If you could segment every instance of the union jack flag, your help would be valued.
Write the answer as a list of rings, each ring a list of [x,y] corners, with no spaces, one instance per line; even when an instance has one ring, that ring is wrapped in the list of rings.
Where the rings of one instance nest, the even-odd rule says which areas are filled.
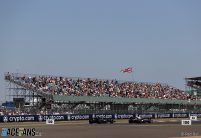
[[[131,67],[127,67],[129,68],[122,69],[121,72],[126,73],[132,73],[133,72],[133,68]]]

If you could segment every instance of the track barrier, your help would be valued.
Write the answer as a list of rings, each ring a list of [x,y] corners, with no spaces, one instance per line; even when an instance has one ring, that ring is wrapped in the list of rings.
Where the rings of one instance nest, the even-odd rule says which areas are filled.
[[[132,114],[72,114],[54,115],[1,115],[0,118],[0,122],[26,122],[41,121],[45,121],[49,119],[53,119],[55,121],[64,121],[83,120],[87,120],[90,118],[101,117],[105,118],[122,119],[127,119],[131,117],[134,117],[139,116],[143,118],[190,118],[190,120],[194,120],[198,118],[201,118],[201,113],[136,113]]]

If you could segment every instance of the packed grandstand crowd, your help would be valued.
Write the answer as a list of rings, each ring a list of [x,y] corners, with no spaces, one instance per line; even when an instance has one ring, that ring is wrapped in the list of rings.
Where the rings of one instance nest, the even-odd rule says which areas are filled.
[[[104,80],[94,79],[86,78],[88,79],[80,78],[73,78],[63,77],[30,75],[24,74],[16,74],[8,73],[4,76],[6,80],[14,81],[21,85],[22,86],[27,88],[28,89],[32,89],[36,90],[55,95],[62,95],[71,96],[69,95],[78,96],[104,96],[117,97],[140,98],[149,98],[168,99],[189,100],[197,100],[198,98],[197,96],[191,95],[187,93],[182,90],[172,87],[168,85],[164,85],[160,83],[128,82],[123,82],[115,80]]]

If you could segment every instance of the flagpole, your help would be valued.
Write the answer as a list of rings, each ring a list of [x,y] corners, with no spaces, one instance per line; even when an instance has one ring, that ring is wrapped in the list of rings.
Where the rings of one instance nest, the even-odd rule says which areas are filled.
[[[131,67],[132,69],[131,75],[132,79],[133,83],[134,81],[134,74],[133,67]]]

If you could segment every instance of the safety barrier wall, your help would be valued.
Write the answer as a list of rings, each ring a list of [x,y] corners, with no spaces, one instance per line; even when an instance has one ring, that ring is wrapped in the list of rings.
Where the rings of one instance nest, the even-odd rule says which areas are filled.
[[[53,119],[56,121],[65,121],[82,120],[87,120],[90,118],[101,117],[105,118],[122,119],[127,119],[131,117],[141,116],[143,118],[187,118],[191,116],[196,116],[199,118],[201,118],[201,113],[152,113],[140,114],[136,113],[134,114],[74,114],[56,115],[1,115],[0,118],[0,122],[26,122],[41,121],[45,121],[48,119]]]

